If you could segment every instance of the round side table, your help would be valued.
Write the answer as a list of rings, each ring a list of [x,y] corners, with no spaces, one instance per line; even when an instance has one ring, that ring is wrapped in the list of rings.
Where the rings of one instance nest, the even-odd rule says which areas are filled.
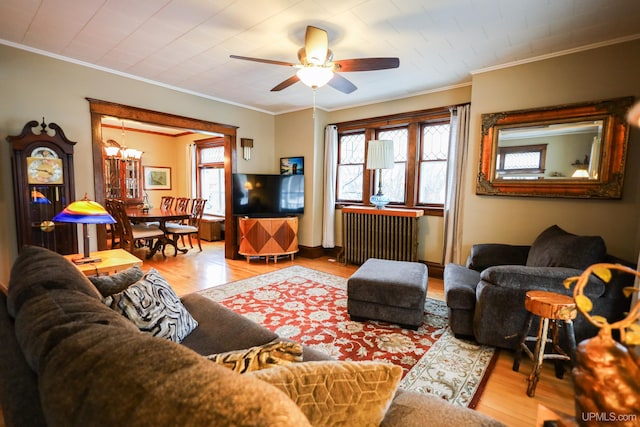
[[[535,390],[539,377],[541,367],[544,360],[551,359],[555,360],[555,372],[557,378],[562,378],[564,371],[561,361],[575,361],[575,347],[576,347],[573,322],[577,315],[577,310],[574,300],[570,296],[544,291],[527,291],[525,299],[525,307],[527,311],[527,316],[524,327],[521,333],[518,347],[515,354],[513,365],[513,370],[517,372],[519,368],[520,358],[523,351],[533,360],[534,364],[528,378],[527,395],[532,398],[535,394]],[[559,345],[558,335],[560,327],[563,326],[569,347],[567,353]],[[534,338],[528,335],[534,315],[539,317],[540,321],[537,334]],[[525,343],[529,341],[535,341],[535,349],[533,354]],[[545,353],[547,343],[551,344],[552,353]]]

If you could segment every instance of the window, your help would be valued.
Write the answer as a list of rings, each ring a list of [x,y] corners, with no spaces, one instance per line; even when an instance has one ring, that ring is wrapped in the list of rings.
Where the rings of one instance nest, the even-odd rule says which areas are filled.
[[[444,205],[446,186],[447,163],[449,146],[450,128],[449,124],[422,124],[419,175],[419,183],[418,204],[425,205]]]
[[[402,127],[389,130],[382,130],[377,132],[377,139],[382,140],[392,140],[394,143],[394,169],[382,170],[383,188],[383,193],[389,197],[391,203],[405,204],[406,195],[406,184],[405,180],[408,156],[408,127]],[[376,182],[375,191],[376,193],[378,184]]]
[[[544,173],[545,167],[547,144],[541,144],[537,145],[513,146],[499,147],[496,160],[496,170],[497,176],[506,179],[537,179],[537,175]]]
[[[205,214],[225,216],[225,192],[224,169],[224,140],[220,138],[215,138],[212,140],[205,140],[196,142],[197,160],[197,168],[198,196],[207,200],[204,211]]]
[[[434,212],[441,212],[445,198],[450,130],[450,114],[448,109],[442,108],[337,124],[338,132],[338,155],[336,199],[338,203],[368,203],[370,196],[378,191],[378,172],[365,169],[367,142],[373,139],[394,141],[394,168],[382,170],[382,192],[390,198],[390,205],[428,209],[434,208]]]
[[[345,202],[361,202],[363,195],[363,181],[365,154],[365,133],[358,133],[341,135],[339,139],[339,146],[337,176],[338,185],[336,194],[337,200]]]

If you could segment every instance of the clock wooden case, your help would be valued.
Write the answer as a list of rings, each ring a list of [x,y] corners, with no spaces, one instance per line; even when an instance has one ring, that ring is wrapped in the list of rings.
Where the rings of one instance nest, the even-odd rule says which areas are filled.
[[[26,245],[42,246],[62,254],[70,254],[77,253],[78,246],[77,237],[77,225],[70,223],[54,223],[50,220],[75,199],[75,193],[73,169],[73,149],[76,142],[68,140],[63,131],[57,124],[51,122],[48,126],[53,135],[47,133],[47,125],[43,120],[40,125],[34,119],[25,125],[20,135],[8,136],[7,141],[12,145],[12,163],[14,187],[14,197],[18,246],[19,251]],[[38,134],[32,130],[38,126],[42,127]]]

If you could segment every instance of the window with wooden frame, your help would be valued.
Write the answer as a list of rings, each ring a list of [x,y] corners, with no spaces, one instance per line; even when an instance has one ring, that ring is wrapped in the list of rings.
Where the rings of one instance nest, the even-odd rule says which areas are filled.
[[[543,174],[545,170],[547,144],[539,144],[535,145],[511,146],[499,147],[496,160],[496,172],[497,176],[507,179],[516,179],[520,175],[524,180],[528,177],[532,179],[536,178],[538,174]]]
[[[365,169],[367,142],[374,139],[394,140],[394,168],[382,170],[383,193],[390,197],[390,206],[417,208],[423,208],[427,214],[441,215],[444,203],[450,127],[450,113],[448,107],[341,123],[337,124],[338,136],[338,157],[336,191],[336,200],[338,204],[369,204],[369,197],[377,191],[377,171]]]
[[[224,163],[224,138],[218,137],[204,140],[196,141],[197,185],[197,196],[207,200],[204,211],[205,214],[225,216],[225,186]]]

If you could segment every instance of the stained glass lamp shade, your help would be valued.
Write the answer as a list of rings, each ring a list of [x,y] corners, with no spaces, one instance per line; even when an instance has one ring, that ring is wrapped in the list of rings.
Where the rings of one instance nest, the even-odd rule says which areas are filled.
[[[52,219],[55,222],[78,223],[83,225],[83,232],[84,240],[83,245],[84,253],[82,258],[72,259],[76,263],[100,262],[100,258],[91,258],[89,248],[89,239],[88,224],[113,224],[117,221],[107,212],[103,206],[96,202],[88,200],[86,195],[82,200],[73,202],[66,207]]]

